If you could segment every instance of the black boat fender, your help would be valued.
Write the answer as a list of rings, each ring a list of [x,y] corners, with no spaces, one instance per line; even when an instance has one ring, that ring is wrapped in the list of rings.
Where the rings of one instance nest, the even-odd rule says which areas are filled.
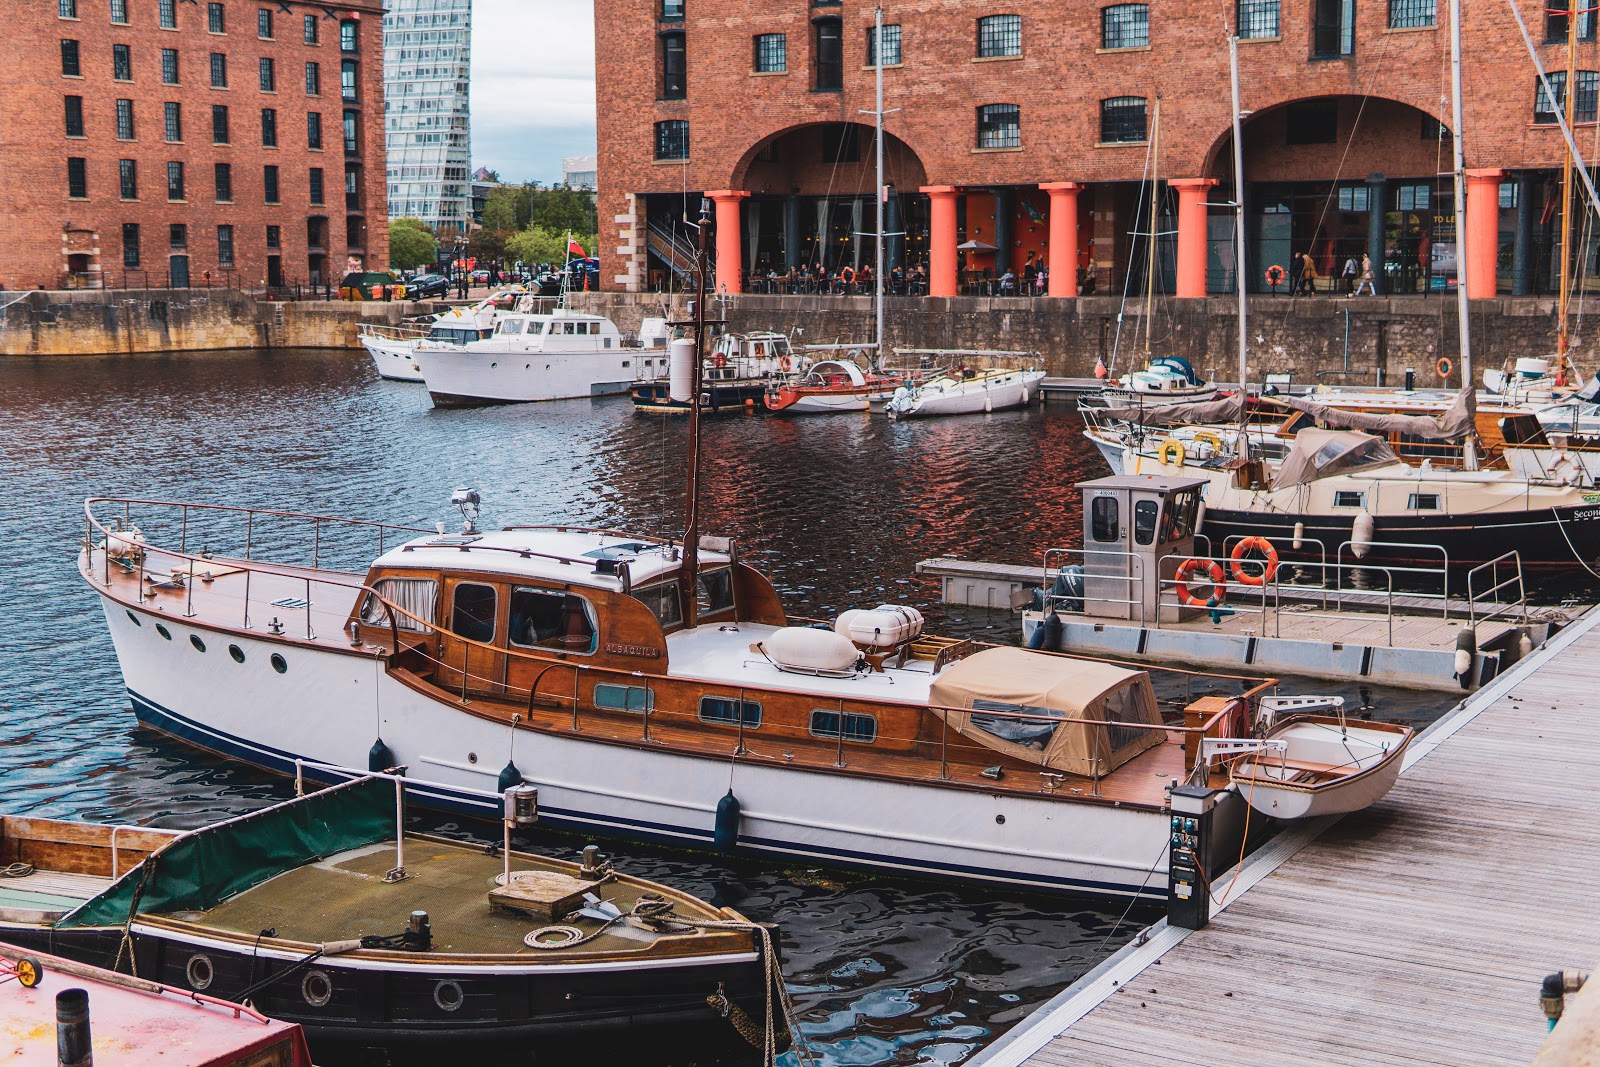
[[[368,762],[369,773],[382,773],[396,766],[392,752],[379,736],[369,751]]]
[[[719,801],[716,809],[714,827],[714,845],[719,854],[725,855],[733,851],[737,845],[741,816],[741,804],[730,788],[724,797]]]

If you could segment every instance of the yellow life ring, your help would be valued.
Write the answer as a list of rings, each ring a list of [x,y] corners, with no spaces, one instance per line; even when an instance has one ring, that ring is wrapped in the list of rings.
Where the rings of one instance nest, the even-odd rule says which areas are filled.
[[[1174,438],[1169,438],[1161,443],[1158,449],[1158,455],[1163,463],[1172,464],[1180,467],[1184,466],[1186,455],[1185,448],[1182,442]]]
[[[1215,450],[1220,452],[1224,446],[1224,442],[1220,436],[1210,431],[1199,431],[1193,434],[1193,440],[1197,443],[1209,443]]]
[[[1441,356],[1436,363],[1436,372],[1441,379],[1448,379],[1453,370],[1453,362],[1447,357]]]

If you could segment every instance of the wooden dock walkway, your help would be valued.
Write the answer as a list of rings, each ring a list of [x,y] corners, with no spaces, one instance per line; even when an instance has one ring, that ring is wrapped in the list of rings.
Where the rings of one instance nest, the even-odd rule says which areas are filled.
[[[1561,968],[1590,969],[1600,957],[1595,860],[1585,828],[1595,823],[1588,806],[1600,781],[1600,692],[1592,668],[1600,658],[1600,611],[1591,612],[1447,716],[1414,743],[1402,778],[1387,799],[1368,811],[1287,832],[1249,859],[1211,926],[1192,934],[1159,923],[973,1060],[973,1067],[1154,1067],[1158,1065],[1499,1065],[1530,1062],[1547,1034],[1538,999],[1540,978]],[[1214,899],[1225,895],[1230,874],[1214,875]]]

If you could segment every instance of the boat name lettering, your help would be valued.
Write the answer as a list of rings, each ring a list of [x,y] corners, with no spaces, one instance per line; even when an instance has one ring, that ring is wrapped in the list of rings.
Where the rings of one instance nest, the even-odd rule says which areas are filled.
[[[1600,508],[1584,508],[1574,512],[1573,518],[1579,521],[1600,519]]]
[[[613,643],[608,642],[605,646],[605,651],[612,654],[649,658],[659,658],[660,654],[659,650],[653,646]]]

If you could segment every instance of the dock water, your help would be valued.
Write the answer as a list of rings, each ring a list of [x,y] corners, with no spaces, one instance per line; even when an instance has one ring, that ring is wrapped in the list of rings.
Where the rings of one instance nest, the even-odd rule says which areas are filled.
[[[1600,957],[1600,922],[1595,921],[1594,861],[1587,847],[1588,803],[1600,778],[1600,698],[1590,672],[1600,652],[1600,611],[1593,610],[1433,726],[1412,745],[1405,771],[1390,796],[1370,810],[1286,831],[1233,872],[1213,873],[1213,916],[1207,929],[1187,933],[1160,922],[973,1060],[974,1067],[1071,1067],[1189,1063],[1248,1065],[1527,1064],[1547,1033],[1538,998],[1541,976],[1563,968],[1588,970]]]

